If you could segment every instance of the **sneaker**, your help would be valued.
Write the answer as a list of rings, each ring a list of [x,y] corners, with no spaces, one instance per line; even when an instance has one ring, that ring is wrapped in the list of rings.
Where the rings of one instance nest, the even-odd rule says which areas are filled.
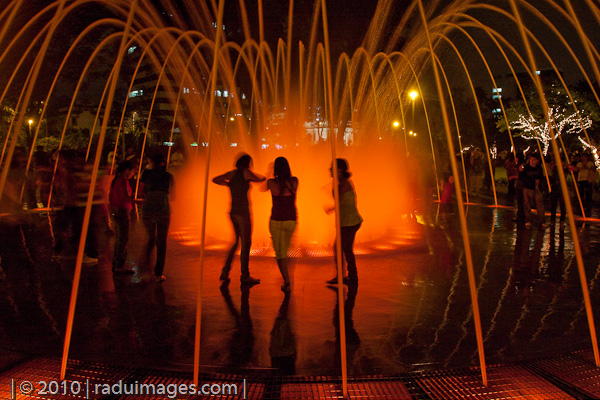
[[[155,281],[158,283],[160,283],[166,280],[167,279],[166,276],[162,275],[161,276],[157,276],[155,277]]]
[[[134,274],[135,272],[131,267],[127,266],[122,266],[124,267],[116,268],[115,269],[114,266],[112,270],[114,274]]]
[[[526,222],[525,225],[527,229],[530,229],[532,225],[531,226],[531,222]]]
[[[250,285],[260,284],[260,279],[257,279],[250,276],[246,276],[241,278],[241,283],[244,284],[252,284]]]
[[[98,258],[88,257],[90,256],[84,255],[82,262],[82,264],[94,264],[98,263]]]

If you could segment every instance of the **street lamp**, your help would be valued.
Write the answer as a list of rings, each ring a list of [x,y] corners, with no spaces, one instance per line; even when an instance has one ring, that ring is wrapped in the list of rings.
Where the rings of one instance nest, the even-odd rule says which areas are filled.
[[[31,126],[33,122],[33,120],[31,119],[28,120],[29,130],[29,135],[31,138]]]

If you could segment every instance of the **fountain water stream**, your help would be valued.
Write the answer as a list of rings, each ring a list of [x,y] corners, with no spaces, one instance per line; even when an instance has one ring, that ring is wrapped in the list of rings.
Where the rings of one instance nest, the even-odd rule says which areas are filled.
[[[586,143],[593,145],[596,128],[583,125],[574,134],[558,136],[557,122],[549,114],[543,85],[559,85],[566,94],[569,111],[595,114],[579,108],[572,89],[577,80],[594,106],[600,105],[596,82],[600,80],[597,49],[600,8],[593,0],[560,4],[549,0],[511,0],[495,2],[460,0],[449,2],[416,0],[402,9],[401,1],[379,0],[361,47],[349,49],[333,60],[329,39],[339,40],[327,27],[340,16],[326,16],[327,2],[315,1],[309,30],[296,34],[298,5],[289,0],[286,40],[266,35],[263,2],[258,0],[258,40],[245,1],[227,3],[228,15],[239,15],[239,21],[219,18],[224,2],[98,0],[60,0],[30,4],[23,0],[11,0],[0,8],[0,70],[3,142],[0,193],[5,211],[18,215],[26,183],[32,177],[34,148],[41,143],[48,147],[79,147],[71,138],[84,135],[88,146],[78,148],[94,166],[93,178],[109,152],[124,144],[135,144],[141,158],[167,143],[176,143],[166,151],[171,159],[175,147],[188,161],[176,171],[179,197],[171,231],[180,242],[216,249],[231,235],[227,217],[228,192],[216,186],[206,187],[207,178],[232,168],[234,156],[241,150],[253,155],[255,171],[267,175],[276,156],[285,155],[301,183],[298,197],[299,225],[294,245],[308,254],[320,245],[329,247],[335,234],[334,221],[323,213],[322,206],[333,203],[329,169],[333,155],[348,158],[365,223],[357,241],[393,240],[414,234],[411,215],[432,197],[415,195],[417,181],[425,193],[440,195],[438,181],[444,173],[452,172],[459,190],[463,185],[469,202],[468,167],[462,150],[466,144],[485,148],[487,173],[494,178],[496,161],[490,147],[509,142],[508,152],[531,144],[542,150],[543,136],[529,143],[508,123],[505,132],[498,132],[491,111],[509,121],[509,98],[523,100],[528,114],[533,115],[526,87],[535,88],[549,131],[554,157],[569,154],[570,137],[585,136]],[[270,198],[257,187],[252,192],[256,249],[270,246],[267,228]],[[458,198],[465,249],[469,255],[469,240],[461,190]],[[587,300],[590,329],[598,363],[598,354],[591,308]],[[473,304],[478,326],[476,282],[471,274]],[[491,179],[492,198],[485,201],[498,205],[495,179]],[[492,102],[476,88],[494,92],[498,98]],[[578,250],[583,292],[588,292]],[[569,193],[568,183],[561,172],[562,193]],[[84,243],[91,204],[89,199],[83,236]],[[85,111],[92,117],[87,125],[81,121]],[[480,343],[482,373],[485,382],[483,351]],[[411,99],[409,92],[417,90],[418,96]],[[570,212],[572,232],[577,232]],[[455,163],[459,153],[462,169]],[[543,73],[553,79],[542,80]]]

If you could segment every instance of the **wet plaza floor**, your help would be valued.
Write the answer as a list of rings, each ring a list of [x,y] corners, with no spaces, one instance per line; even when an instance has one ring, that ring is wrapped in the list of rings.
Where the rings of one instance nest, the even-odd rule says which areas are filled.
[[[386,246],[390,239],[381,238],[381,244],[357,243],[359,285],[345,289],[347,355],[349,376],[400,374],[408,371],[467,367],[479,365],[464,253],[457,216],[443,227],[419,217],[420,238],[409,245]],[[336,287],[324,283],[335,274],[331,257],[298,257],[290,260],[292,291],[288,297],[279,289],[282,280],[273,257],[253,256],[250,262],[251,275],[261,279],[261,284],[251,287],[239,286],[239,257],[234,260],[231,284],[221,287],[218,279],[226,251],[206,249],[204,263],[200,360],[201,370],[245,374],[275,374],[308,376],[341,374]],[[496,364],[538,358],[592,348],[570,229],[528,230],[511,222],[514,210],[471,205],[467,211],[487,364]],[[69,358],[116,364],[191,371],[193,363],[197,293],[200,264],[200,247],[187,244],[174,232],[169,238],[165,273],[167,280],[157,285],[150,267],[140,260],[145,237],[140,221],[133,223],[128,258],[136,274],[116,277],[111,272],[112,236],[101,235],[99,265],[83,267]],[[75,262],[74,255],[55,256],[52,247],[53,226],[47,214],[33,213],[20,225],[1,223],[0,336],[3,348],[50,356],[61,356]],[[600,309],[599,270],[600,225],[577,223],[579,236],[595,317]]]

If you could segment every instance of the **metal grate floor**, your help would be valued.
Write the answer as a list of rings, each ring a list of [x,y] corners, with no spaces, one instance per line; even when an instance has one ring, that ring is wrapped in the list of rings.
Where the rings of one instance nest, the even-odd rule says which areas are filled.
[[[67,380],[59,383],[60,360],[56,358],[31,356],[0,349],[0,399],[178,399],[199,398],[222,399],[343,399],[342,384],[340,377],[314,376],[310,377],[274,376],[267,370],[263,376],[244,377],[231,374],[202,374],[199,378],[199,387],[203,388],[204,394],[190,395],[191,372],[150,370],[131,367],[119,367],[73,360],[69,362]],[[592,351],[582,351],[573,353],[515,364],[495,365],[487,367],[488,383],[487,387],[482,386],[479,368],[435,371],[412,372],[395,376],[380,376],[350,377],[348,384],[349,399],[511,399],[524,398],[547,399],[569,399],[600,398],[600,369],[595,367]]]

